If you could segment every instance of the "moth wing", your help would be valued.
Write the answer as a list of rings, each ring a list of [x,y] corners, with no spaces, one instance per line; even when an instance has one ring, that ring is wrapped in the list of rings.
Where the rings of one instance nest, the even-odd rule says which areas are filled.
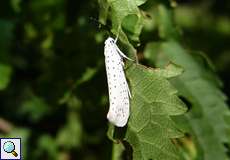
[[[129,115],[129,91],[127,88],[127,84],[123,68],[123,61],[119,54],[116,50],[113,49],[109,52],[112,52],[111,56],[106,58],[106,64],[107,76],[109,88],[109,94],[110,106],[109,111],[107,115],[108,120],[115,125],[119,127],[122,127],[127,123]]]
[[[121,127],[125,126],[128,120],[129,114],[129,94],[127,89],[125,85],[121,86],[123,87],[113,88],[112,87],[112,92],[110,95],[110,106],[109,111],[107,115],[108,120],[115,125],[119,127]],[[118,85],[124,82],[122,81],[119,83],[115,83]]]
[[[128,120],[129,116],[129,96],[131,95],[129,90],[127,81],[126,80],[124,71],[123,67],[124,65],[122,57],[126,55],[122,55],[118,52],[121,52],[115,43],[106,43],[105,46],[105,62],[106,66],[107,78],[109,89],[109,97],[110,105],[107,117],[110,122],[119,127],[121,127],[125,126]]]

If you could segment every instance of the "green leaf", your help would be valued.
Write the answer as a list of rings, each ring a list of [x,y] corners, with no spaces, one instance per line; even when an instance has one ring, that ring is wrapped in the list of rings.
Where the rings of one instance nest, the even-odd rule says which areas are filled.
[[[12,69],[9,65],[1,64],[0,62],[0,90],[4,90],[8,85],[10,81],[11,73],[12,75]]]
[[[107,16],[109,15],[112,22],[112,31],[115,35],[119,35],[119,37],[124,43],[128,43],[128,40],[126,36],[132,41],[137,42],[139,42],[139,36],[141,32],[143,25],[143,20],[144,18],[138,6],[146,2],[146,0],[138,0],[134,1],[126,0],[109,0],[106,2],[103,0],[99,0],[100,8],[103,8],[100,12],[99,20],[103,21],[101,22],[106,22]],[[125,33],[124,35],[124,32],[119,29],[124,29]],[[108,9],[108,8],[111,8],[110,13]],[[119,27],[123,26],[122,27],[122,28]]]
[[[122,22],[125,17],[130,14],[134,14],[139,15],[139,10],[137,5],[135,1],[125,0],[108,0],[108,2],[111,8],[112,12],[111,12],[113,27],[114,29],[118,29]]]
[[[170,78],[175,77],[181,75],[184,70],[183,69],[183,68],[175,64],[172,63],[168,64],[165,68],[167,69],[155,69],[154,73],[155,72],[159,74],[159,75],[166,78]]]
[[[159,35],[162,39],[169,39],[173,38],[174,39],[178,39],[179,37],[179,36],[178,32],[173,23],[172,19],[172,15],[173,15],[172,11],[167,9],[164,5],[158,5],[157,11],[159,11],[155,14],[157,14],[157,21],[158,25]]]
[[[31,98],[23,102],[23,103],[20,109],[20,114],[28,117],[29,120],[33,122],[37,122],[43,118],[44,116],[48,114],[50,110],[50,106],[48,106],[42,98],[34,96],[31,97]]]
[[[147,0],[135,0],[137,5],[139,6],[145,3]]]
[[[37,145],[39,146],[35,147],[38,149],[35,150],[35,154],[36,156],[34,157],[43,157],[45,154],[48,158],[49,159],[59,159],[57,158],[58,152],[58,147],[56,143],[55,144],[55,139],[50,136],[51,135],[45,134],[41,136],[40,136],[38,140],[38,144]]]
[[[204,63],[199,63],[199,61],[190,54],[182,47],[178,43],[173,41],[168,42],[158,43],[150,43],[146,49],[146,57],[152,62],[156,62],[158,66],[161,64],[157,63],[161,61],[159,57],[163,57],[169,61],[171,61],[183,67],[185,71],[182,75],[176,78],[171,81],[176,87],[179,91],[179,94],[185,98],[191,105],[191,110],[186,115],[186,116],[191,127],[197,138],[198,142],[203,150],[205,160],[228,159],[226,153],[223,143],[229,143],[229,139],[226,133],[230,128],[228,122],[227,124],[224,118],[229,116],[229,110],[227,105],[225,101],[227,97],[219,90],[219,83],[215,83],[217,78],[210,69],[209,65],[204,65]],[[152,58],[149,54],[152,49]]]
[[[115,144],[117,143],[113,143],[112,158],[112,160],[122,160],[122,154],[125,148],[124,147],[121,143],[119,143]]]
[[[68,115],[68,120],[66,125],[62,128],[61,129],[58,133],[57,138],[57,143],[58,145],[63,147],[67,149],[71,149],[75,147],[79,147],[81,145],[82,133],[82,129],[81,122],[78,116],[75,112],[70,112]]]
[[[106,22],[108,14],[109,8],[109,3],[108,5],[107,0],[98,0],[99,5],[100,9],[99,16],[99,22],[103,23],[101,24],[106,24]]]
[[[143,26],[143,22],[142,20],[144,19],[140,18],[137,18],[139,17],[135,14],[130,14],[125,17],[124,18],[122,22],[122,27],[125,33],[128,37],[131,40],[135,42],[139,42],[139,36],[141,32]]]
[[[11,5],[15,12],[20,12],[21,10],[21,5],[20,7],[21,0],[11,0],[10,3],[11,1]]]
[[[144,18],[138,6],[144,3],[145,3],[146,0],[139,0],[135,1],[125,0],[99,0],[99,5],[101,9],[99,15],[99,20],[103,23],[105,23],[107,19],[110,19],[112,23],[112,27],[111,32],[116,36],[118,36],[119,40],[118,42],[122,44],[126,50],[121,50],[124,52],[131,58],[137,60],[135,48],[131,45],[130,41],[134,43],[135,45],[139,45],[139,38],[141,31],[143,27],[143,22]]]
[[[180,69],[176,70],[175,68],[171,66],[161,70],[157,69],[147,68],[141,65],[135,64],[131,64],[127,70],[127,76],[130,82],[130,87],[132,92],[131,111],[130,118],[129,120],[125,137],[123,140],[127,141],[131,146],[133,150],[133,159],[136,160],[146,159],[163,160],[175,160],[179,159],[178,153],[176,148],[172,143],[171,139],[180,137],[183,135],[176,125],[172,120],[170,116],[174,116],[183,114],[186,110],[186,108],[180,99],[176,95],[177,91],[172,87],[166,77],[168,78],[173,77],[179,73]],[[111,130],[110,134],[114,132]],[[171,74],[164,74],[169,73]]]
[[[94,77],[98,70],[96,69],[98,68],[87,68],[85,72],[80,79],[77,80],[75,84],[76,86],[88,81],[93,78],[93,75]]]

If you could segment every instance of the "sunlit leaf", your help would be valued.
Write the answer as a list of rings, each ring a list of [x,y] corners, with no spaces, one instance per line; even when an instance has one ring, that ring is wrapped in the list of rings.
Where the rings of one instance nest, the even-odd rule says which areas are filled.
[[[131,104],[131,112],[124,140],[128,142],[131,146],[133,150],[133,160],[145,159],[168,160],[179,159],[176,147],[172,143],[171,139],[180,137],[183,135],[171,118],[171,116],[181,115],[181,114],[185,113],[186,109],[184,105],[176,95],[177,91],[171,86],[167,78],[171,78],[177,75],[181,72],[181,68],[175,69],[175,65],[171,65],[165,69],[157,69],[147,68],[141,65],[133,64],[127,69],[127,76],[129,80],[132,95]],[[112,131],[113,128],[110,128],[110,134],[115,134],[116,130]]]

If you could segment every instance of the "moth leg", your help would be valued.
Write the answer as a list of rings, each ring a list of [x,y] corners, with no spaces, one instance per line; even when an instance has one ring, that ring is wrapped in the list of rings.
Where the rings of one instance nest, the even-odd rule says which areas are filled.
[[[123,61],[119,62],[121,63],[123,67],[125,66]]]
[[[129,97],[132,98],[132,97],[128,84],[126,80],[126,88],[128,92]]]

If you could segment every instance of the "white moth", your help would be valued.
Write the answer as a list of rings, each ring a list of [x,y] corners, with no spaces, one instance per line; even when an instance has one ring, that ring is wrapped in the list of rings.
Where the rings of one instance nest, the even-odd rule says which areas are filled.
[[[131,97],[128,84],[125,77],[124,68],[123,58],[130,59],[122,53],[116,44],[116,40],[112,39],[114,38],[109,37],[105,42],[104,52],[107,77],[109,92],[109,97],[110,105],[109,110],[107,115],[107,119],[113,124],[118,127],[122,127],[125,126],[128,120],[130,112],[130,107],[129,96]]]

